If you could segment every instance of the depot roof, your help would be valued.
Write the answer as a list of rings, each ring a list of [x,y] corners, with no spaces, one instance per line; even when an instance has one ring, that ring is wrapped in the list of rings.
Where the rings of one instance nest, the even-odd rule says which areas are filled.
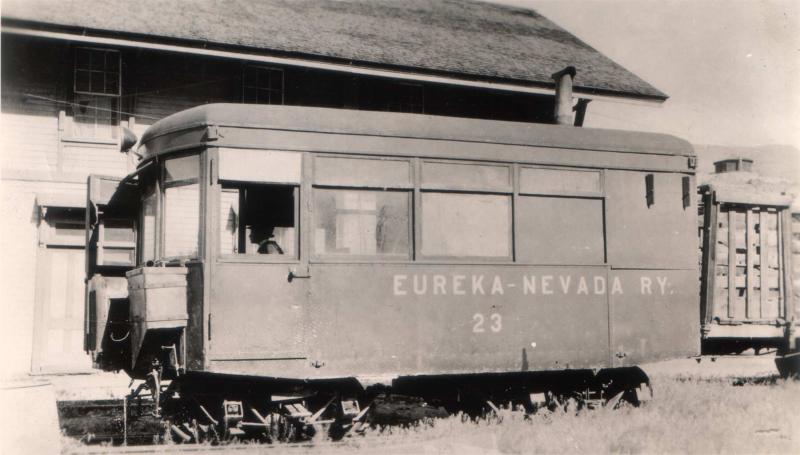
[[[119,37],[146,42],[179,44],[187,49],[221,49],[339,64],[350,67],[387,69],[401,74],[409,71],[461,80],[493,81],[520,87],[554,88],[552,74],[568,66],[577,67],[574,93],[662,101],[668,98],[665,94],[533,10],[469,0],[403,0],[217,0],[166,2],[159,0],[112,0],[90,1],[36,0],[4,0],[2,10],[4,31],[17,27],[41,30],[57,30],[80,37]]]

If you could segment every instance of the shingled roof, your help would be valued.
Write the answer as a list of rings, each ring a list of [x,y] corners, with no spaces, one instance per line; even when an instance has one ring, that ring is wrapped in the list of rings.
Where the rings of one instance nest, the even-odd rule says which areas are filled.
[[[467,0],[205,0],[183,1],[144,0],[2,0],[3,27],[18,26],[67,31],[100,36],[124,37],[208,48],[232,49],[269,55],[296,57],[303,59],[448,76],[452,78],[498,82],[531,87],[553,88],[551,75],[567,66],[577,67],[574,92],[663,101],[666,95],[533,10]]]

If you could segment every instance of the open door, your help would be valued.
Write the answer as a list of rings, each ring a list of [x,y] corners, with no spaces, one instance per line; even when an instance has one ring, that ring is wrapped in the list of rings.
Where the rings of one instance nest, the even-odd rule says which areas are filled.
[[[136,221],[138,202],[136,182],[130,182],[119,178],[93,175],[88,178],[88,189],[85,225],[86,231],[86,286],[84,340],[84,349],[91,353],[95,368],[113,370],[122,369],[130,352],[130,328],[127,283],[124,273],[135,267],[137,238]]]

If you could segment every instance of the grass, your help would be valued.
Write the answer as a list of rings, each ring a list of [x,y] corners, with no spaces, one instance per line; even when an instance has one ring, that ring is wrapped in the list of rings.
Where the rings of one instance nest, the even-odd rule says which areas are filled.
[[[386,453],[714,453],[800,453],[800,383],[771,380],[734,386],[731,380],[699,380],[679,376],[678,378],[654,378],[655,399],[640,408],[600,409],[575,413],[560,412],[536,415],[529,419],[505,409],[498,417],[474,422],[455,416],[408,429],[370,430],[364,439],[352,439],[349,449]]]
[[[703,454],[800,453],[800,381],[784,381],[770,375],[742,376],[698,374],[698,370],[708,372],[712,365],[704,364],[676,375],[651,375],[655,398],[639,408],[625,407],[616,410],[605,408],[576,412],[539,413],[528,418],[519,413],[504,409],[496,416],[474,421],[458,415],[410,427],[371,428],[362,436],[356,436],[337,443],[315,441],[283,447],[235,443],[217,448],[224,452],[269,454],[286,452],[320,454],[338,453],[425,454],[456,453],[460,454],[610,453],[680,453]],[[65,447],[65,453],[82,451],[72,445]],[[162,446],[154,449],[176,450],[181,446]],[[737,365],[743,361],[738,359],[731,364]]]

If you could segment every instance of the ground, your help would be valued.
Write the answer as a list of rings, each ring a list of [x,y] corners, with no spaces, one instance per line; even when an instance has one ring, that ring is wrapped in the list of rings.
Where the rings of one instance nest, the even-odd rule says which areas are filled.
[[[418,453],[432,454],[447,453],[794,453],[800,453],[800,382],[778,380],[771,356],[704,357],[701,362],[688,359],[645,365],[644,369],[651,377],[654,390],[654,399],[641,408],[601,409],[583,412],[559,412],[538,414],[529,419],[505,409],[496,417],[475,421],[456,416],[409,428],[371,429],[365,435],[334,444],[317,442],[280,447],[239,445],[200,449],[214,452],[257,453],[291,452],[298,453],[382,453],[395,454]],[[82,447],[71,444],[64,451],[74,453],[101,453],[107,450],[139,452],[144,448],[116,448]],[[181,446],[161,446],[144,449],[161,453],[183,452]]]

